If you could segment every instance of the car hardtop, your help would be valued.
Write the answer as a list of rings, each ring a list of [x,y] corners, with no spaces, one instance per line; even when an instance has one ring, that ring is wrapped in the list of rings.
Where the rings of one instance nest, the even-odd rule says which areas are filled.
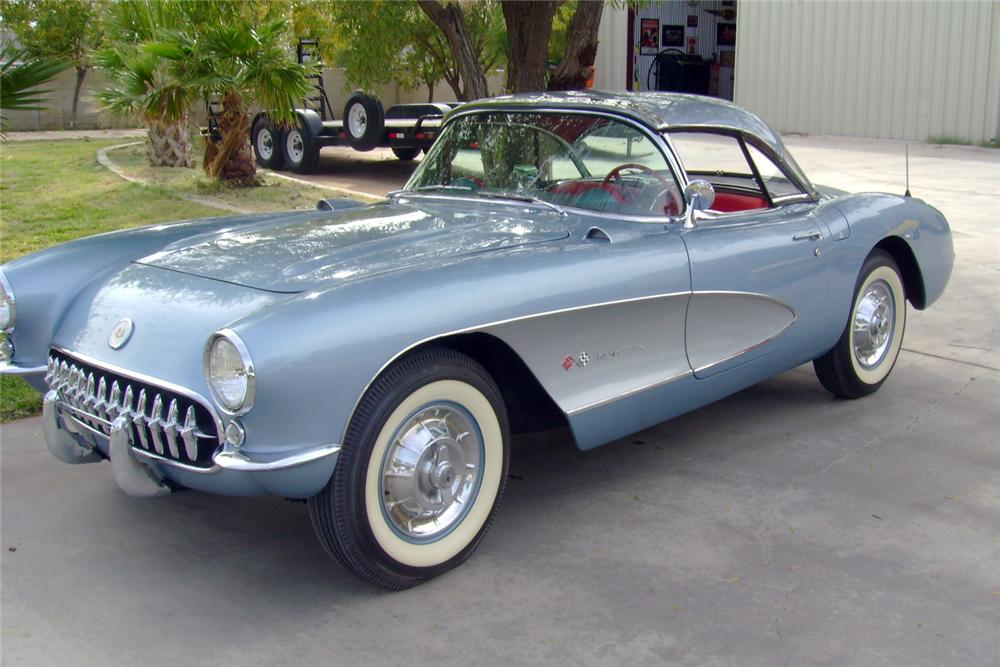
[[[794,173],[807,192],[815,194],[815,188],[785,147],[779,135],[755,114],[728,101],[717,98],[690,94],[658,92],[614,92],[589,90],[514,94],[473,101],[452,109],[445,117],[444,125],[461,116],[471,113],[494,111],[546,111],[591,112],[622,116],[643,126],[655,133],[671,131],[684,131],[743,135]]]

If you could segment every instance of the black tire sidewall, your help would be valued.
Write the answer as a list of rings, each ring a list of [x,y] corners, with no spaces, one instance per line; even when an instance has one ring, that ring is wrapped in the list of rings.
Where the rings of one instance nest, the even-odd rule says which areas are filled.
[[[485,370],[470,358],[450,350],[428,350],[410,356],[388,370],[375,382],[359,405],[351,424],[324,501],[332,504],[332,513],[338,524],[339,538],[358,558],[351,558],[354,570],[371,568],[374,572],[363,572],[364,576],[394,588],[404,588],[441,574],[466,560],[475,549],[490,526],[503,493],[509,462],[509,425],[500,391]],[[377,438],[395,409],[411,394],[422,387],[440,380],[456,380],[472,386],[488,400],[501,426],[503,454],[503,462],[496,496],[486,520],[474,537],[459,553],[442,563],[428,567],[414,567],[395,560],[380,546],[369,524],[366,502],[366,474]]]
[[[291,131],[285,132],[282,136],[281,149],[285,165],[294,172],[306,174],[314,171],[318,162],[319,150],[309,129],[305,123],[300,123],[293,129],[299,131],[303,144],[303,155],[301,160],[296,162],[290,154],[288,150],[287,141]]]
[[[377,98],[358,91],[350,97],[345,105],[342,120],[349,142],[354,149],[360,151],[368,151],[373,149],[377,146],[381,139],[384,127],[384,111],[381,103]],[[364,108],[366,115],[366,125],[364,133],[359,137],[354,136],[350,131],[349,116],[352,106],[359,104]]]
[[[285,162],[284,145],[284,134],[267,116],[260,116],[254,123],[251,134],[253,150],[257,164],[262,167],[274,170],[281,169]],[[270,158],[264,159],[260,154],[258,148],[258,134],[265,129],[271,133],[272,139],[272,153]]]
[[[420,154],[421,150],[420,148],[403,148],[393,147],[391,150],[400,161],[412,161]]]

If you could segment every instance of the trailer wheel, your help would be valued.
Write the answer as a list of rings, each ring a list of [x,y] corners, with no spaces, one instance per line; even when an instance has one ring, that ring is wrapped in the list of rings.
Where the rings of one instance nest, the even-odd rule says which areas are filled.
[[[285,132],[282,144],[284,161],[291,170],[297,173],[307,174],[315,171],[318,163],[320,148],[314,139],[308,127],[304,123]]]
[[[413,161],[420,153],[421,149],[418,147],[393,147],[391,150],[400,161]]]
[[[257,163],[262,167],[274,170],[280,170],[284,165],[284,155],[282,147],[284,139],[284,133],[267,117],[261,114],[253,124],[252,135],[253,149]]]
[[[377,146],[381,138],[384,127],[384,111],[381,103],[377,98],[358,91],[350,97],[345,106],[343,116],[343,124],[353,148],[359,151],[366,151],[371,150]]]

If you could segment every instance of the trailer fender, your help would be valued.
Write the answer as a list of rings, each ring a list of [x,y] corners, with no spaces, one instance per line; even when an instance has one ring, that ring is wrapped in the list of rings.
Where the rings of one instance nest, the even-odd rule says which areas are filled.
[[[323,123],[321,117],[314,109],[295,109],[295,112],[302,126],[308,129],[312,137],[318,137],[323,131]]]

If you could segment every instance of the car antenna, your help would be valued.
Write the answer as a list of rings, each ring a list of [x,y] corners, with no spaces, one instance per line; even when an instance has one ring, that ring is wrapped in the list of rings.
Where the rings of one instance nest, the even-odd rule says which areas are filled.
[[[909,186],[909,171],[908,148],[908,142],[904,142],[905,158],[905,188],[904,197],[911,197]]]

